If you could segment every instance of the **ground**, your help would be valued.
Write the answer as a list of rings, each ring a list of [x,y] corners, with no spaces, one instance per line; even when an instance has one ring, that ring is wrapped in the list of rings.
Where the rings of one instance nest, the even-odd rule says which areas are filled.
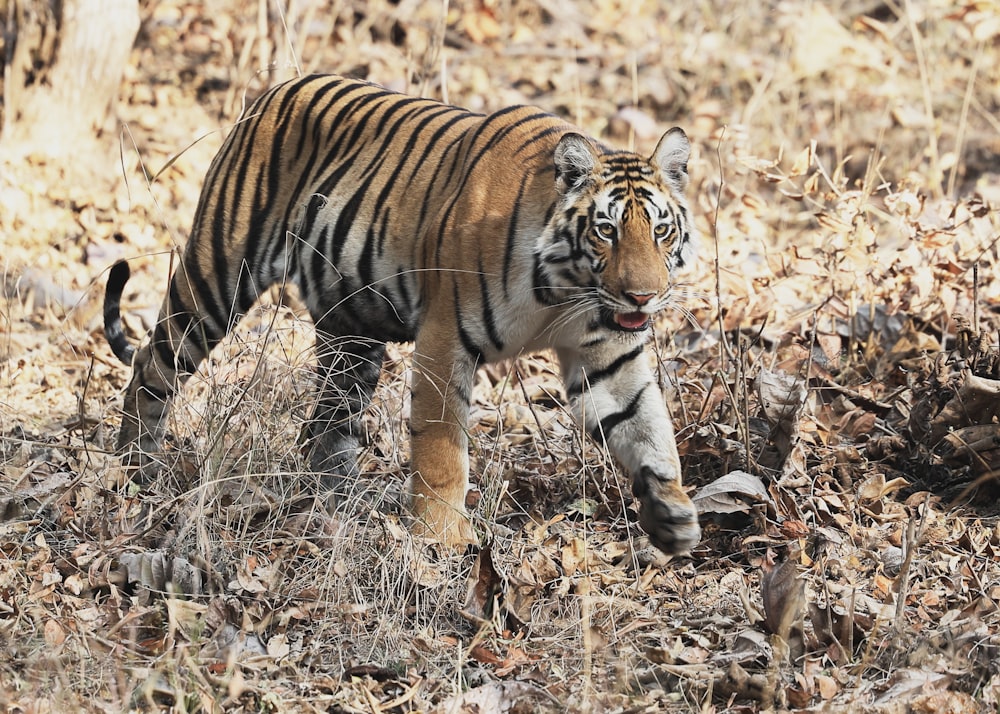
[[[482,0],[478,2],[186,3],[171,0],[143,5],[143,23],[115,110],[119,130],[106,164],[34,157],[0,164],[3,295],[0,302],[0,701],[6,711],[650,712],[800,710],[896,712],[996,711],[1000,700],[1000,510],[997,505],[998,281],[1000,126],[1000,7],[992,2],[857,2],[669,3],[617,0]],[[573,427],[550,356],[537,354],[480,371],[470,428],[475,489],[470,496],[483,548],[457,558],[409,536],[399,498],[406,477],[409,345],[393,346],[368,424],[363,481],[334,518],[315,508],[297,438],[312,396],[311,326],[297,316],[294,299],[264,300],[187,387],[171,419],[172,469],[145,491],[131,486],[112,449],[127,372],[102,339],[101,296],[108,266],[127,256],[136,275],[126,293],[127,327],[139,338],[154,320],[175,252],[184,242],[208,163],[243,106],[273,81],[310,71],[337,71],[483,111],[529,102],[568,118],[608,143],[650,151],[663,130],[679,124],[693,140],[690,193],[702,239],[698,264],[682,276],[686,307],[657,321],[653,354],[676,425],[689,489],[702,513],[703,540],[689,556],[664,558],[644,544],[631,495],[603,450]]]

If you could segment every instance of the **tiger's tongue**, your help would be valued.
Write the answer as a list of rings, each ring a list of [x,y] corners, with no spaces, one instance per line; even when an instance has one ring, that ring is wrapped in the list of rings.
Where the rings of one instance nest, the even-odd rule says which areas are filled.
[[[641,312],[632,312],[628,313],[615,313],[614,318],[617,324],[626,329],[637,329],[641,327],[646,323],[648,316]]]

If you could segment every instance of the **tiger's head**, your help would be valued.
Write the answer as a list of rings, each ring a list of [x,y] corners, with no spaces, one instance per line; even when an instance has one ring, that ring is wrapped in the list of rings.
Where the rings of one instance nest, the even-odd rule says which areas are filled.
[[[542,252],[551,288],[567,288],[571,298],[597,308],[606,327],[623,332],[641,332],[649,326],[651,317],[667,307],[672,298],[672,271],[688,263],[694,251],[694,229],[684,192],[688,184],[687,163],[690,152],[688,137],[676,126],[665,133],[648,160],[634,153],[603,150],[578,133],[567,133],[560,139],[553,154],[558,198],[553,219],[553,231]]]

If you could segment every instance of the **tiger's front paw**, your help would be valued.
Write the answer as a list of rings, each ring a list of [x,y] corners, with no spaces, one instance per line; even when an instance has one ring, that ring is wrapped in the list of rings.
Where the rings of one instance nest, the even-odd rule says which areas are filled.
[[[414,518],[411,530],[415,536],[428,538],[440,543],[446,547],[460,550],[471,544],[479,543],[470,523],[469,517],[465,510],[436,498],[413,494],[411,502],[411,512]]]
[[[137,444],[128,444],[119,450],[119,458],[131,483],[141,488],[145,487],[154,482],[168,470],[166,464],[149,451]]]
[[[640,502],[639,523],[655,547],[669,555],[685,554],[700,541],[701,533],[696,510],[691,500],[683,491],[678,480],[659,475],[647,466],[633,479],[633,492]]]

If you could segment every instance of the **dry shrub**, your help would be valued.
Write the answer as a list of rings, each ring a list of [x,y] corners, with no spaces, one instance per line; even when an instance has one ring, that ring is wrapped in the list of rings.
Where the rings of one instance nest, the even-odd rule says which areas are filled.
[[[909,429],[915,410],[942,396],[964,365],[949,352],[964,316],[987,363],[996,333],[996,184],[997,24],[988,4],[849,5],[835,10],[791,3],[495,2],[450,3],[340,3],[288,6],[225,2],[209,13],[196,4],[157,3],[149,7],[119,112],[126,121],[121,179],[111,188],[65,185],[58,166],[0,166],[3,295],[0,305],[0,634],[0,702],[13,710],[440,711],[467,705],[581,711],[829,707],[964,707],[972,696],[994,709],[997,701],[997,513],[988,478],[972,464],[960,464]],[[682,124],[695,141],[691,189],[703,238],[702,263],[683,278],[691,301],[657,325],[656,352],[692,490],[714,483],[732,511],[706,513],[704,541],[690,558],[664,562],[642,542],[630,496],[604,451],[571,425],[551,357],[535,356],[480,370],[470,424],[476,526],[486,547],[479,554],[447,555],[409,537],[400,503],[407,467],[408,347],[393,346],[367,424],[364,477],[345,486],[333,515],[301,452],[298,436],[314,397],[312,330],[280,301],[264,301],[191,381],[173,409],[168,467],[148,491],[135,492],[110,451],[125,369],[113,362],[99,332],[102,271],[119,256],[138,258],[127,301],[135,334],[149,327],[164,288],[172,246],[183,244],[208,162],[240,106],[296,64],[303,70],[339,70],[486,111],[526,101],[567,116],[610,142],[647,151],[665,126]],[[779,372],[808,395],[774,464],[774,418],[755,383]]]

